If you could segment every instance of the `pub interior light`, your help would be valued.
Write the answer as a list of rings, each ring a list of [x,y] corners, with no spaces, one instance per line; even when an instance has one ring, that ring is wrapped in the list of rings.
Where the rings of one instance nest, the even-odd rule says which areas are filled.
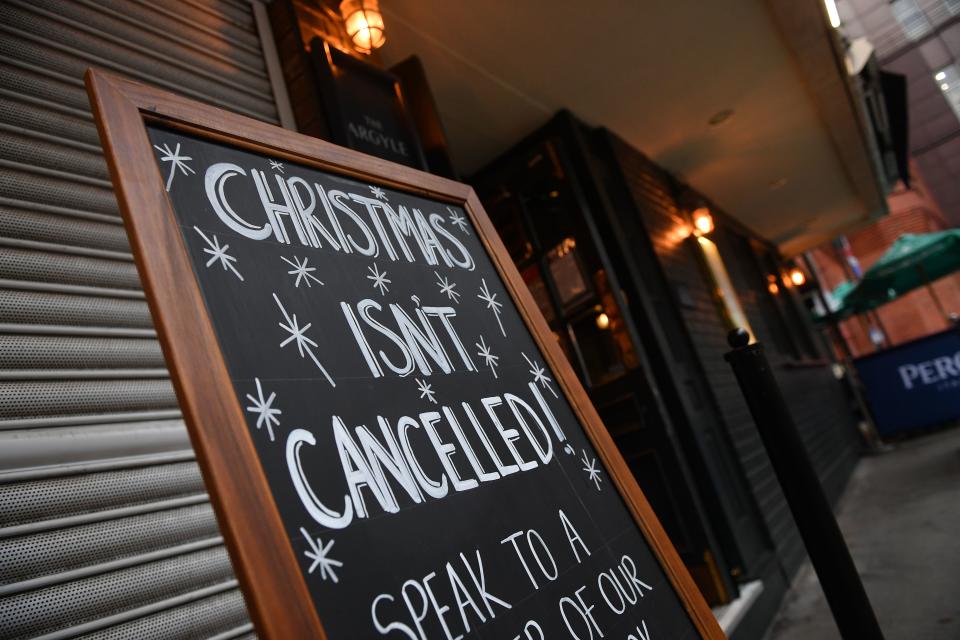
[[[340,10],[347,34],[356,48],[363,53],[369,53],[374,49],[381,47],[385,42],[383,18],[379,8],[379,0],[344,0],[340,5]]]
[[[608,329],[610,325],[610,318],[605,312],[601,312],[601,313],[597,315],[595,321],[596,325],[599,329],[604,330]]]
[[[696,236],[706,235],[712,232],[715,228],[713,219],[708,207],[701,207],[692,212],[692,218]]]

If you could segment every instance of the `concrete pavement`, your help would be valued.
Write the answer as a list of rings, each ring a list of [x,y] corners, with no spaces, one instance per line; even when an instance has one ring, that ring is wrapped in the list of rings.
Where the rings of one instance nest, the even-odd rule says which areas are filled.
[[[838,518],[887,640],[960,640],[960,428],[953,428],[899,444],[895,450],[861,460],[841,501]],[[839,637],[815,574],[808,562],[801,570],[767,636],[767,640],[831,640]]]

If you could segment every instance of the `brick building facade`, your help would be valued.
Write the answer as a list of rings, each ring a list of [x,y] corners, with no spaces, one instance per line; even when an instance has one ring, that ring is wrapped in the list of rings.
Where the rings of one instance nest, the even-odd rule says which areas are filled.
[[[942,211],[933,198],[916,166],[912,165],[912,186],[906,189],[902,184],[888,196],[890,215],[847,236],[853,254],[865,272],[901,235],[908,233],[919,234],[946,229],[949,225]],[[925,288],[919,288],[877,309],[875,314],[850,318],[840,323],[840,329],[854,357],[871,353],[875,350],[869,335],[870,322],[875,323],[885,334],[891,345],[898,345],[945,329],[947,324],[930,292]],[[824,289],[831,291],[851,277],[843,256],[833,246],[825,246],[810,252]],[[946,312],[960,312],[960,273],[930,283]]]

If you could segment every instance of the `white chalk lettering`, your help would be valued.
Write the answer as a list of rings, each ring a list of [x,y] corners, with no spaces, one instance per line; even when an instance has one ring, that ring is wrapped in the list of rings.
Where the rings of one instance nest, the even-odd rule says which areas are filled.
[[[344,508],[341,515],[327,507],[320,501],[311,488],[305,476],[300,458],[300,449],[304,443],[316,446],[316,440],[312,433],[303,429],[294,429],[288,436],[286,446],[286,459],[289,472],[297,494],[309,515],[322,525],[334,529],[341,529],[347,527],[353,519],[353,507],[349,494],[344,497]]]
[[[568,542],[578,564],[582,562],[577,548],[573,542],[578,542],[583,551],[585,551],[587,556],[592,555],[570,520],[562,510],[558,510],[560,519],[567,537]]]
[[[456,566],[450,562],[445,563],[446,583],[432,583],[437,577],[437,573],[432,571],[421,577],[405,580],[400,588],[400,597],[404,603],[406,611],[394,620],[385,623],[384,618],[390,614],[383,611],[382,603],[395,603],[397,598],[386,592],[375,597],[371,605],[371,616],[375,630],[384,635],[393,631],[400,632],[412,640],[425,640],[428,636],[423,624],[429,620],[438,623],[446,640],[458,640],[472,631],[471,617],[475,617],[480,625],[497,616],[494,606],[509,609],[511,605],[488,590],[481,553],[477,549],[475,567],[463,553],[458,554],[460,562]],[[450,595],[455,602],[463,632],[455,635],[451,625],[456,625],[456,617],[451,618]],[[469,583],[463,579],[458,571],[458,567],[468,573]]]
[[[384,256],[391,261],[404,260],[411,263],[421,260],[432,266],[442,264],[471,271],[475,269],[475,261],[462,241],[446,227],[447,221],[442,215],[400,205],[395,207],[385,200],[336,189],[326,189],[320,184],[295,175],[285,177],[279,163],[270,165],[280,173],[269,174],[257,168],[246,169],[233,163],[221,162],[208,166],[204,178],[206,195],[215,214],[223,224],[245,237],[255,240],[273,239],[284,244],[290,244],[294,238],[303,246],[330,250],[349,254],[356,252],[369,257]],[[226,183],[235,176],[243,176],[254,187],[257,197],[235,195],[232,203],[226,196]],[[260,215],[253,217],[264,222],[252,222],[239,212],[254,204],[259,205]],[[350,204],[362,206],[365,216]],[[349,233],[344,227],[345,221],[352,225]]]
[[[221,221],[231,229],[250,239],[261,240],[268,238],[272,231],[270,224],[266,223],[259,227],[242,218],[231,206],[226,197],[225,186],[228,179],[237,175],[247,175],[244,169],[232,163],[217,163],[210,166],[207,170],[204,178],[206,195],[214,211]]]
[[[588,634],[588,638],[592,640],[594,637],[594,630],[596,630],[599,638],[603,638],[604,636],[592,612],[596,605],[587,604],[581,594],[587,587],[582,585],[574,594],[576,599],[565,596],[559,602],[559,606],[563,620],[570,634],[577,640],[581,640],[581,636],[574,631],[573,625],[567,613],[571,607],[580,617]]]

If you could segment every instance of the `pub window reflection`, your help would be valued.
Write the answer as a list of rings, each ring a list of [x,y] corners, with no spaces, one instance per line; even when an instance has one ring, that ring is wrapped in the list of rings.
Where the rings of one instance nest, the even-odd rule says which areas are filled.
[[[586,386],[595,387],[614,381],[638,366],[638,359],[608,278],[586,228],[580,206],[549,141],[526,159],[519,180],[516,173],[495,191],[484,195],[491,218],[533,297],[567,356]]]

